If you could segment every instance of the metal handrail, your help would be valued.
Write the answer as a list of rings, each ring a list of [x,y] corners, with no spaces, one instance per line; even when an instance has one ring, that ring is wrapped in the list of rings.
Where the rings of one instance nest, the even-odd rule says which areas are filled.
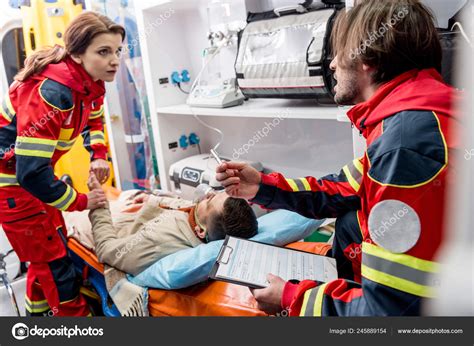
[[[6,270],[6,262],[3,260],[10,254],[15,251],[13,249],[11,250],[5,254],[0,253],[0,281],[2,281],[5,287],[10,298],[11,303],[15,310],[18,317],[20,317],[20,313],[18,305],[15,294],[13,288],[8,279],[7,273]]]

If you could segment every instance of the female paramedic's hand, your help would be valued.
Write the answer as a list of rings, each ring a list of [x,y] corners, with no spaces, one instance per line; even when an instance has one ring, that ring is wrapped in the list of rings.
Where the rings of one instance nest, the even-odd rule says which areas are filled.
[[[281,302],[284,288],[286,283],[283,279],[279,277],[272,274],[267,274],[267,280],[270,284],[268,287],[260,289],[249,289],[257,301],[259,309],[267,313],[267,314],[274,315],[282,312]]]
[[[110,169],[109,165],[107,161],[102,159],[97,159],[93,161],[92,161],[90,166],[91,170],[93,170],[100,184],[104,184],[108,179],[110,175]]]
[[[85,209],[92,210],[93,210],[101,208],[105,208],[107,204],[107,199],[103,190],[101,189],[97,189],[90,191],[87,195],[88,199],[87,208]]]
[[[246,163],[230,161],[231,162],[225,162],[218,166],[216,170],[216,179],[224,186],[227,193],[230,197],[243,198],[248,200],[255,197],[258,191],[261,180],[260,174],[257,170]]]

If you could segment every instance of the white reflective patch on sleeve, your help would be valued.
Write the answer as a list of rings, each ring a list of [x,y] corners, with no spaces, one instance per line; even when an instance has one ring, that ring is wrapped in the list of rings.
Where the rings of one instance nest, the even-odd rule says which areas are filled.
[[[372,209],[369,215],[368,223],[369,233],[372,240],[378,245],[394,253],[404,253],[411,249],[419,240],[421,232],[421,223],[416,211],[407,204],[398,200],[385,200],[376,204]]]

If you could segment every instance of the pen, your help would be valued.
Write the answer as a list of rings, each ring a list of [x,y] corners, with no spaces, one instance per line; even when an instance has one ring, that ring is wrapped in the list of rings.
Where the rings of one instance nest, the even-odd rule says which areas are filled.
[[[211,155],[212,155],[219,165],[221,165],[223,162],[222,161],[215,150],[213,149],[210,150]]]

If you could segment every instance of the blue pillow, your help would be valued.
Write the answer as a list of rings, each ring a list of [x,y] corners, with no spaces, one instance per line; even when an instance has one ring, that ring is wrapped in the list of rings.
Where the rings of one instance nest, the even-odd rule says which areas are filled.
[[[194,248],[182,250],[176,253],[170,255],[158,261],[139,274],[135,276],[128,275],[128,279],[133,283],[140,286],[152,288],[167,289],[178,289],[190,286],[206,280],[214,264],[224,240],[220,240],[206,244],[200,245]],[[322,224],[324,220],[315,220],[306,218],[296,213],[284,210],[278,210],[258,218],[258,234],[251,239],[253,240],[274,245],[282,246],[287,244],[304,238],[310,235]]]

